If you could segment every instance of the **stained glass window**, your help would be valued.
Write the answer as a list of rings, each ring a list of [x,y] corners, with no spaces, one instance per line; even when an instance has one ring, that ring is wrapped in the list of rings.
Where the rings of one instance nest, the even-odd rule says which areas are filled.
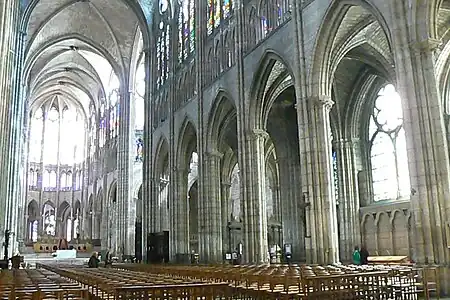
[[[179,60],[180,62],[187,58],[189,54],[195,50],[195,9],[194,0],[181,0],[180,5],[180,10],[178,18],[179,26]]]
[[[410,182],[407,156],[405,132],[403,128],[403,114],[400,97],[393,85],[389,84],[380,90],[374,106],[369,125],[369,136],[371,143],[370,153],[371,161],[374,201],[396,199],[408,196],[410,192]]]
[[[231,14],[232,8],[232,4],[231,0],[223,0],[223,16],[224,18],[228,18]]]
[[[144,147],[143,140],[140,138],[138,138],[136,142],[136,156],[135,160],[136,162],[140,162],[143,161],[143,145]]]
[[[166,0],[161,0],[160,3],[159,17],[159,21],[156,34],[157,36],[156,52],[157,64],[157,86],[163,85],[168,78],[170,66],[169,62],[170,60],[170,18],[170,14],[169,5]],[[145,77],[145,72],[143,72],[143,76]]]
[[[215,28],[219,27],[223,20],[231,16],[232,10],[232,0],[208,0],[208,16],[207,31],[209,36],[213,32]]]
[[[264,38],[268,34],[281,25],[287,20],[291,13],[290,10],[290,5],[289,1],[285,0],[263,0],[261,6],[261,14],[260,12],[262,37]]]

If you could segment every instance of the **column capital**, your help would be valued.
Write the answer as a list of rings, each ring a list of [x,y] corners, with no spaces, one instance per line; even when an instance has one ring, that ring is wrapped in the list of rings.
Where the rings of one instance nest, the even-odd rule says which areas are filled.
[[[423,53],[426,52],[434,52],[434,51],[439,49],[442,45],[442,41],[435,39],[430,38],[420,41],[416,41],[410,44],[410,46],[411,50],[417,54]]]
[[[266,140],[270,137],[268,133],[265,130],[261,129],[254,129],[251,131],[251,135],[253,139],[264,138],[262,139]]]
[[[313,96],[310,98],[312,101],[313,105],[317,107],[324,108],[328,111],[331,111],[332,108],[335,103],[331,98],[331,96],[325,95],[316,95],[318,96]]]
[[[205,153],[208,158],[216,158],[220,159],[223,158],[224,154],[223,153],[216,150],[212,150],[210,151]]]

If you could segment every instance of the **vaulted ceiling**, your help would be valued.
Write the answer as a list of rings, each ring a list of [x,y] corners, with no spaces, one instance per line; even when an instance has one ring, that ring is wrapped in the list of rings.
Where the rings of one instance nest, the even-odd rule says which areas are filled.
[[[137,42],[141,35],[139,25],[143,24],[142,16],[124,0],[38,0],[31,4],[32,11],[28,16],[28,26],[26,32],[25,62],[24,77],[28,87],[27,93],[30,106],[32,110],[38,107],[42,103],[56,95],[70,101],[76,101],[87,114],[90,104],[98,105],[98,99],[105,98],[105,83],[112,70],[122,84],[126,84],[125,80],[133,64]]]

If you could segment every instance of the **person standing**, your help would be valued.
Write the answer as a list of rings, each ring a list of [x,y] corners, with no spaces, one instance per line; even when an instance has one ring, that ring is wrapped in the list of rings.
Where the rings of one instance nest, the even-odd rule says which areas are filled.
[[[362,246],[360,252],[360,257],[362,266],[363,265],[367,265],[368,263],[369,252],[368,251],[366,247],[364,246]]]
[[[88,265],[89,268],[97,268],[99,267],[99,263],[98,254],[97,252],[93,252],[93,253],[89,260]]]
[[[356,265],[360,265],[361,263],[361,257],[360,253],[359,248],[358,246],[355,246],[353,253],[353,264]]]

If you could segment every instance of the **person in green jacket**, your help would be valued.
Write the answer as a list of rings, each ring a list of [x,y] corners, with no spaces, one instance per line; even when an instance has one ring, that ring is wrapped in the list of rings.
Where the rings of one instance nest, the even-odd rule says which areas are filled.
[[[356,265],[360,265],[361,263],[361,258],[359,248],[360,247],[356,246],[353,253],[353,264]]]

